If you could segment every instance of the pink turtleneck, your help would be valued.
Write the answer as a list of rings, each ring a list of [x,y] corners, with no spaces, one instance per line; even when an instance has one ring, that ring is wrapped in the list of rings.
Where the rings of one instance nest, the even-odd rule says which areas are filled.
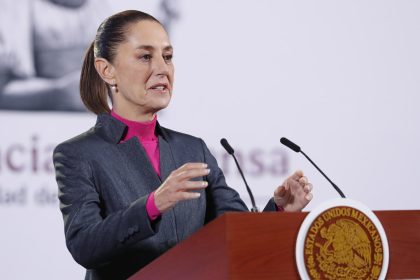
[[[127,132],[124,136],[120,143],[127,141],[133,137],[137,137],[137,138],[144,148],[149,159],[156,173],[160,178],[160,155],[158,141],[158,137],[156,136],[155,129],[157,121],[157,115],[152,121],[144,122],[140,122],[128,120],[123,118],[117,114],[113,111],[111,111],[111,115],[116,119],[122,122],[127,126]],[[152,192],[147,199],[146,208],[149,217],[152,221],[158,218],[161,214],[157,208],[155,204],[154,197],[154,192]]]
[[[158,137],[156,136],[155,129],[157,121],[157,115],[152,121],[146,122],[138,122],[125,119],[120,116],[113,111],[111,111],[111,115],[116,119],[120,121],[125,124],[128,128],[127,132],[123,139],[119,142],[121,143],[126,141],[133,137],[137,137],[139,141],[143,146],[152,165],[155,171],[160,178],[160,154],[158,144]],[[147,200],[146,206],[146,210],[151,221],[156,219],[162,214],[157,208],[155,204],[154,197],[154,191],[149,196]],[[284,211],[283,208],[276,205],[277,211]]]

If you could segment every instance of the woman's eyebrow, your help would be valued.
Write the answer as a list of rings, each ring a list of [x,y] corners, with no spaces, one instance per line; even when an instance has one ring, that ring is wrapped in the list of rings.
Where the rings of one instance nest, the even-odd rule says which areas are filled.
[[[142,49],[150,51],[157,49],[154,46],[150,45],[141,45],[135,48],[138,49]],[[172,45],[168,45],[163,48],[164,51],[172,51],[173,49]]]
[[[172,45],[168,45],[170,46],[166,46],[165,48],[162,49],[165,51],[173,51],[173,49]]]
[[[153,46],[149,45],[141,45],[135,48],[137,49],[141,49],[150,50],[154,50],[155,48]]]

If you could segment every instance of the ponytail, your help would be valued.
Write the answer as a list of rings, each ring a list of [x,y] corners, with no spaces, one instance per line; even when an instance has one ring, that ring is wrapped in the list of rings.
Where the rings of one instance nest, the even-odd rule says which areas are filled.
[[[99,75],[96,70],[94,66],[94,42],[92,42],[85,55],[81,73],[80,82],[80,95],[83,102],[86,107],[95,114],[107,113],[111,112],[108,103],[108,88],[106,84]]]

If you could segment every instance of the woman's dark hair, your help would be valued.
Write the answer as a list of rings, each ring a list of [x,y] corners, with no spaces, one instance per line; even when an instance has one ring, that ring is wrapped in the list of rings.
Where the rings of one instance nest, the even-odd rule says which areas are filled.
[[[126,39],[126,33],[130,25],[145,20],[154,21],[160,24],[159,20],[148,14],[140,11],[132,10],[128,10],[116,14],[108,18],[102,22],[97,31],[96,37],[86,52],[82,68],[80,80],[80,93],[82,101],[87,108],[95,114],[106,113],[111,112],[108,103],[109,86],[102,79],[96,70],[94,64],[94,59],[99,57],[107,60],[112,63],[116,55],[116,51],[119,44],[123,43]]]

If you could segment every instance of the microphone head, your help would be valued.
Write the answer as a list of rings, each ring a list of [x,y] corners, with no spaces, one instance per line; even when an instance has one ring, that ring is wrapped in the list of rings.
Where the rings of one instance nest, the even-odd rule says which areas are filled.
[[[234,149],[229,145],[228,141],[224,138],[223,137],[220,141],[221,144],[227,152],[227,153],[232,155],[233,153],[234,155]]]
[[[296,152],[300,152],[301,150],[301,148],[297,145],[291,141],[284,137],[283,136],[280,140],[281,143],[291,149]]]

